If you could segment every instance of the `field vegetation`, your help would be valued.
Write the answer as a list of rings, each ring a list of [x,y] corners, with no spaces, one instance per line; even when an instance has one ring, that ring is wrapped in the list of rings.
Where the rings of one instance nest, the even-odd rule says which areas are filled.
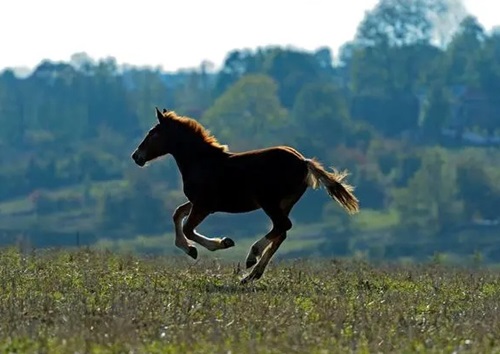
[[[238,283],[243,271],[237,263],[207,257],[195,262],[182,258],[136,256],[89,249],[26,251],[10,248],[0,252],[0,351],[14,353],[232,353],[405,353],[414,352],[437,353],[500,353],[500,314],[498,300],[500,293],[500,279],[497,270],[482,268],[453,268],[441,265],[436,260],[420,265],[371,264],[353,260],[289,260],[271,264],[261,281],[243,286]]]

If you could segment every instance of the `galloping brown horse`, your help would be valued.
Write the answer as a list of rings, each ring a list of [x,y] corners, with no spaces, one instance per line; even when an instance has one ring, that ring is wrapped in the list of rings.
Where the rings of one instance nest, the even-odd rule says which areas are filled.
[[[156,115],[158,122],[149,132],[132,155],[132,159],[142,168],[149,161],[170,153],[175,160],[182,176],[183,190],[188,201],[177,208],[173,214],[173,220],[175,227],[175,245],[196,260],[198,251],[191,240],[212,251],[229,248],[236,244],[229,238],[208,238],[196,232],[195,228],[209,215],[216,212],[241,213],[262,209],[272,221],[272,228],[267,234],[252,245],[246,259],[246,268],[254,268],[240,281],[244,283],[261,278],[269,262],[284,240],[292,225],[289,214],[295,204],[302,196],[308,187],[317,188],[321,183],[330,196],[335,199],[350,215],[359,211],[358,201],[352,192],[354,188],[343,181],[347,173],[327,172],[317,160],[306,158],[292,147],[280,146],[238,153],[229,152],[227,146],[221,144],[199,123],[191,118],[179,116],[174,112],[163,109],[162,113],[156,107]],[[185,216],[187,220],[183,226]]]

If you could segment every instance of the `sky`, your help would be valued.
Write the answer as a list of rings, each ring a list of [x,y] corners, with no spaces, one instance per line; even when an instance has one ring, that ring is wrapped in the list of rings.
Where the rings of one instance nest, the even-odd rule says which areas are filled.
[[[230,50],[270,45],[292,46],[307,50],[313,50],[323,46],[329,46],[335,54],[340,46],[354,37],[357,26],[364,16],[365,11],[374,7],[378,0],[290,0],[286,1],[270,0],[237,1],[221,0],[118,0],[1,0],[0,5],[0,70],[9,67],[35,67],[44,59],[68,61],[73,53],[84,52],[96,59],[113,55],[119,64],[158,66],[167,71],[198,66],[204,60],[209,60],[219,67]],[[500,23],[500,2],[491,0],[463,0],[468,12],[476,16],[487,30]]]

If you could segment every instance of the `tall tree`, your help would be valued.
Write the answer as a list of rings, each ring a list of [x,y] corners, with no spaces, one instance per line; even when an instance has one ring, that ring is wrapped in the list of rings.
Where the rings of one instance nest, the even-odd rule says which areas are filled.
[[[249,50],[236,50],[232,51],[228,54],[220,71],[217,76],[214,93],[215,97],[219,97],[221,95],[230,87],[242,77],[247,74],[261,72],[261,60],[259,60],[262,56],[262,50],[259,49],[255,54]]]
[[[335,86],[329,83],[315,83],[304,86],[300,91],[293,107],[292,114],[294,122],[303,132],[301,135],[308,137],[308,140],[328,144],[329,148],[343,143],[349,139],[351,123],[349,115],[349,110],[347,100],[345,94]]]
[[[447,75],[446,81],[449,85],[464,84],[479,86],[479,76],[476,67],[486,35],[484,29],[479,23],[475,17],[471,16],[467,16],[461,23],[458,31],[449,45],[446,55],[446,60],[444,64],[444,70]]]
[[[212,107],[206,111],[202,119],[217,135],[222,140],[242,148],[246,146],[264,145],[270,141],[271,134],[275,134],[284,127],[287,121],[287,113],[280,103],[277,95],[278,85],[269,77],[261,74],[244,76],[225,92],[222,96],[217,99]]]
[[[498,219],[500,216],[497,206],[500,201],[500,188],[497,186],[495,174],[490,170],[486,159],[481,159],[476,156],[465,155],[461,157],[457,167],[457,183],[459,192],[459,196],[464,202],[464,207],[466,214],[466,218],[470,220],[479,218],[488,219]]]
[[[158,106],[165,106],[170,108],[174,103],[173,94],[169,92],[164,81],[162,79],[161,73],[157,70],[150,70],[144,69],[140,70],[134,69],[129,72],[127,76],[130,82],[130,89],[132,93],[131,100],[135,108],[138,119],[139,126],[141,130],[150,129],[152,122],[152,117],[153,107]]]
[[[299,51],[277,48],[270,51],[266,58],[263,71],[277,82],[280,100],[284,107],[290,109],[293,105],[297,95],[304,86],[311,83],[326,81],[332,79],[326,75],[330,71],[331,67],[325,67],[325,62],[308,53]],[[318,57],[324,57],[324,53]]]
[[[394,46],[404,46],[417,43],[432,43],[440,30],[438,28],[446,23],[449,27],[447,31],[452,33],[457,24],[465,15],[465,11],[463,6],[459,0],[415,0],[411,1],[401,0],[380,0],[374,8],[368,12],[360,24],[358,28],[355,40],[365,46],[383,45]]]
[[[441,135],[442,130],[450,121],[451,113],[450,111],[451,99],[446,88],[440,85],[432,85],[422,98],[422,108],[419,122],[424,136],[429,141],[436,141]]]
[[[399,211],[401,218],[401,225],[409,229],[419,229],[426,233],[435,234],[441,232],[461,215],[461,205],[457,198],[456,171],[446,151],[441,148],[428,148],[422,156],[422,162],[419,169],[410,180],[407,187],[394,190],[394,202]]]
[[[443,25],[442,18],[454,18],[463,16],[461,3],[457,0],[417,0],[413,1],[397,0],[380,0],[373,10],[367,12],[359,26],[354,40],[351,44],[344,46],[341,56],[344,62],[349,62],[349,68],[352,79],[352,87],[355,92],[379,96],[390,95],[397,91],[414,89],[416,85],[438,56],[440,52],[433,44],[437,36],[438,28]],[[453,21],[452,28],[456,27],[457,19]]]
[[[18,143],[22,142],[25,130],[24,111],[24,107],[17,80],[12,71],[6,70],[0,77],[0,142],[8,144],[13,143]]]

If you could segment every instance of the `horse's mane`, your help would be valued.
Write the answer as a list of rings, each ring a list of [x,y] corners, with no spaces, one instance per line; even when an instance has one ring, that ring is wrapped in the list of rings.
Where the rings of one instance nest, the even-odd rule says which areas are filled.
[[[172,120],[178,123],[185,128],[190,131],[195,135],[201,137],[202,141],[210,145],[215,148],[219,149],[223,151],[228,151],[228,146],[226,145],[220,144],[216,137],[210,133],[210,131],[203,127],[203,125],[191,118],[185,116],[181,116],[177,115],[175,111],[167,111],[163,113],[164,118]]]

